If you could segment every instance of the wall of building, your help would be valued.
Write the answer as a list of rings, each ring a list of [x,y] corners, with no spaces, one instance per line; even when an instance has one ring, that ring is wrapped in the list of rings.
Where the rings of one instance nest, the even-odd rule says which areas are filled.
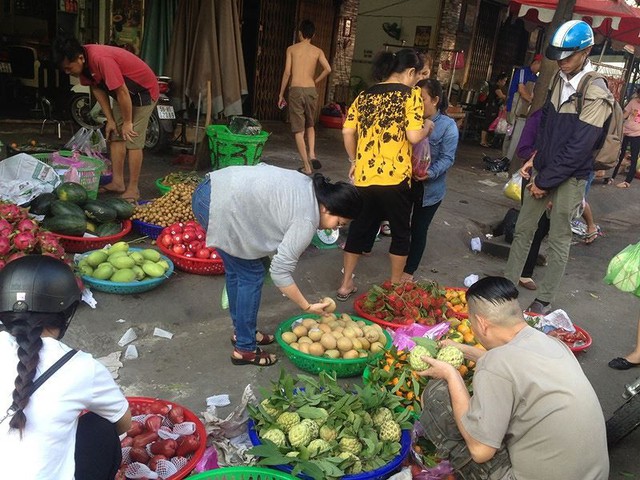
[[[399,45],[403,43],[410,47],[414,46],[417,30],[424,33],[418,36],[419,42],[424,40],[426,31],[430,30],[428,48],[435,48],[438,35],[438,25],[442,0],[360,0],[359,10],[357,19],[358,29],[355,45],[351,75],[361,77],[367,85],[373,82],[370,74],[372,57],[379,51],[383,49],[385,43]],[[386,33],[383,28],[384,23],[390,25],[395,24],[400,27],[400,37],[396,39]]]

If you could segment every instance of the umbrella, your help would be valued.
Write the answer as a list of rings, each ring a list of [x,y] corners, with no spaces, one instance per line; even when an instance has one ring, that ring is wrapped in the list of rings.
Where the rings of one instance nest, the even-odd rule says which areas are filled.
[[[178,0],[157,0],[149,2],[145,14],[144,34],[141,47],[140,56],[151,68],[157,74],[164,74],[164,69],[165,61],[169,47],[174,23],[174,18]]]
[[[592,26],[594,32],[620,44],[640,45],[640,9],[628,5],[622,0],[577,0],[573,12],[573,19],[584,20]],[[540,24],[550,24],[558,4],[558,0],[510,0],[509,8],[512,13],[528,21]]]
[[[247,86],[241,42],[239,16],[234,0],[181,0],[179,4],[165,70],[174,81],[172,94],[195,103],[207,92],[207,82],[211,82],[212,94],[212,110],[215,115],[222,113],[227,116],[242,113],[242,95],[247,95]]]

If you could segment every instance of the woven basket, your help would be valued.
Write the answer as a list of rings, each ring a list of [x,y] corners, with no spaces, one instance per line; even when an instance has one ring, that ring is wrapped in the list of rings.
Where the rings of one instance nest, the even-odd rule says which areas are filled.
[[[298,351],[287,344],[282,338],[283,333],[291,330],[291,325],[297,320],[307,318],[319,319],[319,316],[314,314],[305,314],[293,317],[281,323],[275,334],[276,339],[284,351],[286,355],[294,365],[303,370],[316,374],[322,371],[331,372],[335,372],[337,377],[350,377],[362,375],[363,372],[368,362],[382,355],[382,351],[362,358],[352,359],[336,359],[324,357],[318,357]],[[384,331],[387,338],[385,349],[389,349],[392,343],[392,339],[388,332]],[[352,316],[353,321],[363,320],[368,324],[373,323],[367,320],[356,316]]]
[[[190,410],[185,407],[174,402],[148,397],[127,397],[130,406],[149,404],[159,400],[171,406],[179,406],[183,408],[184,412],[185,421],[193,422],[196,426],[196,433],[200,441],[198,448],[193,454],[184,467],[175,474],[167,478],[167,480],[181,480],[187,477],[193,470],[198,462],[202,457],[205,451],[207,435],[205,428],[201,420]],[[188,477],[191,479],[197,477]]]
[[[221,275],[225,273],[224,267],[222,259],[208,259],[190,258],[176,254],[159,242],[157,242],[157,246],[161,252],[172,260],[175,265],[176,269],[186,272],[201,275]]]

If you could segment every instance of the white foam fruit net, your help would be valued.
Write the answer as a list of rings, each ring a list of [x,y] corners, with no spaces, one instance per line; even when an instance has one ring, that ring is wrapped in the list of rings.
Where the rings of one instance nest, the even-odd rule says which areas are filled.
[[[144,464],[138,462],[134,462],[129,465],[125,471],[126,477],[132,479],[144,479],[155,480],[159,478],[159,474],[155,472],[150,469]]]
[[[180,436],[193,434],[196,430],[196,426],[194,422],[185,422],[178,424],[174,425],[173,429],[173,433],[174,433]]]
[[[175,464],[170,461],[161,459],[157,463],[156,472],[159,479],[165,479],[177,473],[179,469]]]

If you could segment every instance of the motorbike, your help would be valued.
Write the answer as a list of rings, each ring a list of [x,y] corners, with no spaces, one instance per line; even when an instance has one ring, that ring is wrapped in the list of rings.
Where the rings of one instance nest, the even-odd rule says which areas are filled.
[[[607,440],[609,446],[613,446],[634,430],[640,425],[640,376],[634,382],[625,385],[625,390],[622,396],[626,400],[613,414],[606,422]]]
[[[171,78],[166,76],[157,76],[160,94],[156,107],[149,120],[145,140],[145,148],[153,152],[158,152],[164,150],[172,139],[176,123],[175,111],[169,96]],[[72,87],[73,94],[70,99],[69,108],[72,120],[80,127],[84,127],[92,129],[99,128],[103,125],[106,119],[99,104],[91,95],[88,87],[77,84]]]

